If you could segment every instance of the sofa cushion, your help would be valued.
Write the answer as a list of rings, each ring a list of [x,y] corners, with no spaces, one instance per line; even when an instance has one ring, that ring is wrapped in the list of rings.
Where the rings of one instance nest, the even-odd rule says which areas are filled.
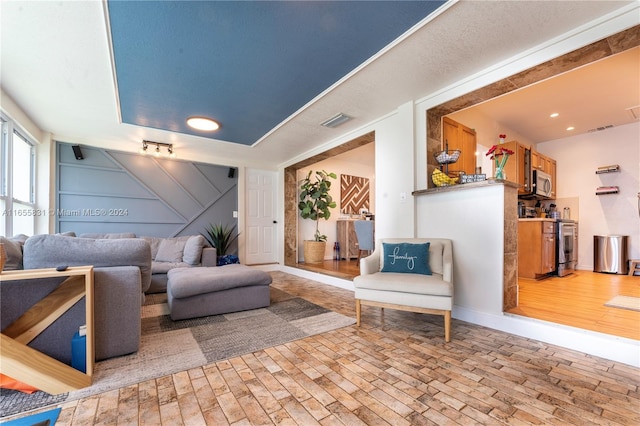
[[[188,238],[184,247],[183,256],[183,261],[191,265],[196,265],[201,263],[202,250],[205,244],[205,239],[201,234],[196,236],[192,236]]]
[[[139,238],[141,238],[145,240],[149,243],[151,251],[151,255],[152,259],[156,258],[159,246],[163,239],[164,238],[158,237],[143,236]]]
[[[156,256],[154,260],[158,262],[181,262],[183,259],[183,254],[186,243],[186,239],[180,238],[165,238],[160,242]]]
[[[184,262],[166,262],[152,261],[151,272],[153,274],[165,274],[169,271],[176,268],[189,268],[194,266]]]
[[[7,238],[0,235],[0,243],[4,244],[4,246],[7,258],[5,263],[4,270],[19,270],[23,269],[23,240],[16,238]]]
[[[429,250],[430,242],[417,244],[411,243],[383,243],[383,252],[384,260],[382,272],[409,273],[427,275],[432,274],[429,264]]]
[[[355,287],[358,289],[399,292],[411,294],[422,294],[438,296],[453,296],[453,285],[443,280],[441,275],[437,274],[429,275],[386,272],[376,272],[378,273],[357,276],[353,281]]]

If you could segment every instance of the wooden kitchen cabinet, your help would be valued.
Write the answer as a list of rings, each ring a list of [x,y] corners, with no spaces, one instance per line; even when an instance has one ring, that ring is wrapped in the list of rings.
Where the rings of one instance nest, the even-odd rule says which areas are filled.
[[[527,145],[514,141],[510,141],[499,146],[514,152],[514,155],[510,156],[504,168],[506,180],[519,184],[518,191],[519,194],[526,194],[530,192],[530,176],[526,175],[525,159],[526,151],[531,148]],[[493,161],[493,174],[495,174],[495,161]]]
[[[552,184],[551,198],[555,199],[556,195],[556,162],[555,160],[540,153],[531,149],[531,169],[541,171],[550,175]]]
[[[451,150],[458,149],[462,152],[457,162],[449,166],[449,170],[454,171],[462,171],[466,174],[474,174],[476,165],[476,131],[447,117],[443,117],[443,125],[442,129],[443,133],[442,150],[447,149]]]
[[[535,152],[532,148],[531,153],[531,170],[537,170],[544,171],[544,161],[541,161],[541,154],[536,151]]]
[[[553,272],[556,267],[556,258],[555,221],[549,220],[526,220],[519,220],[518,239],[518,276],[524,278],[539,279]]]
[[[337,240],[340,246],[340,253],[341,259],[345,259],[347,260],[358,257],[358,249],[357,236],[355,232],[354,221],[353,219],[349,219],[345,220],[337,220]]]

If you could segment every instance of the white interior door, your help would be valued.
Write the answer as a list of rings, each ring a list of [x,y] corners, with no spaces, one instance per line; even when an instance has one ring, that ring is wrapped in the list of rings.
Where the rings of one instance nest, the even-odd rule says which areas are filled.
[[[247,169],[247,206],[246,229],[247,233],[246,244],[246,264],[261,264],[276,263],[277,259],[276,250],[276,233],[277,229],[276,212],[276,186],[277,173],[263,170]]]

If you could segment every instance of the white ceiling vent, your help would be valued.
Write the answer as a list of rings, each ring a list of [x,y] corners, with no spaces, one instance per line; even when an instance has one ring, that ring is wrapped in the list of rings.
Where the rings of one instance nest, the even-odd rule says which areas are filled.
[[[638,106],[631,107],[626,109],[630,115],[634,120],[639,120],[640,118],[640,105],[636,105]]]
[[[334,128],[352,119],[352,117],[342,113],[340,113],[322,123],[320,124],[325,127]]]

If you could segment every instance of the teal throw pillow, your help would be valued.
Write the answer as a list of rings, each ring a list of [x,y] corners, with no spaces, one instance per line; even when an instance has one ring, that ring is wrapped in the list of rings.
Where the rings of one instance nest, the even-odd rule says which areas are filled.
[[[417,244],[409,243],[383,243],[383,250],[384,260],[382,272],[411,273],[427,275],[432,275],[429,263],[429,250],[430,242]]]

